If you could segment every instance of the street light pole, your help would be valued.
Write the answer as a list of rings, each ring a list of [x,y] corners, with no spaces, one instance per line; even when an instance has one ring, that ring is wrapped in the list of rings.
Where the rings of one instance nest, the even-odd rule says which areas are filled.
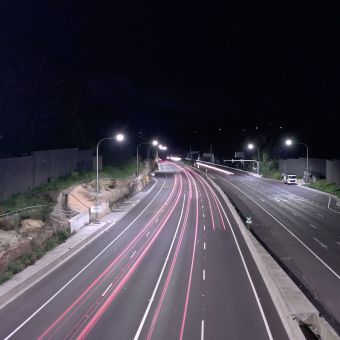
[[[137,160],[136,161],[136,176],[138,179],[139,173],[139,147],[142,145],[148,144],[149,145],[151,144],[155,146],[158,145],[158,141],[155,140],[151,142],[143,142],[137,145],[137,149],[136,156]]]
[[[309,153],[308,146],[304,143],[296,143],[299,144],[304,145],[306,148],[306,164],[308,176],[309,176]]]
[[[259,176],[260,172],[260,155],[259,148],[257,145],[257,173]],[[248,143],[248,149],[252,150],[254,148],[254,144],[250,143],[249,145]]]
[[[125,138],[124,137],[122,134],[118,134],[117,136],[113,137],[109,137],[101,139],[97,144],[96,149],[96,202],[98,202],[99,184],[99,155],[98,157],[99,150],[99,146],[102,141],[107,140],[111,140],[115,139],[120,142],[121,141]]]
[[[297,144],[304,145],[306,148],[306,168],[308,176],[309,179],[309,150],[307,144],[299,142],[295,143]],[[293,141],[291,139],[287,139],[285,142],[285,144],[289,146],[293,144]]]

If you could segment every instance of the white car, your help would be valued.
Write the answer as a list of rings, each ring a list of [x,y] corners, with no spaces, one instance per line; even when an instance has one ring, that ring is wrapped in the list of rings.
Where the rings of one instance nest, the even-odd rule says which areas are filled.
[[[296,175],[288,174],[283,174],[282,179],[282,181],[286,184],[297,184],[297,180]]]

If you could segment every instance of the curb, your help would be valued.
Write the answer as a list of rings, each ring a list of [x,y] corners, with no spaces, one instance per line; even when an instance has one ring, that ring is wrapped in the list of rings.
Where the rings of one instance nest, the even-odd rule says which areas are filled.
[[[5,292],[0,295],[0,310],[36,284],[52,272],[78,253],[113,226],[118,221],[130,212],[136,205],[132,205],[125,210],[115,222],[106,222],[95,231],[77,243],[71,246],[59,256],[49,262],[31,275],[26,278],[21,280],[18,276],[28,270],[33,270],[35,264],[42,260],[46,261],[46,257],[51,253],[47,253],[33,265],[27,267],[21,272],[16,275],[11,279],[0,286]],[[144,196],[139,200],[137,204],[141,203],[149,194],[153,189],[157,183],[157,179],[148,191],[144,192]],[[14,283],[16,279],[19,282],[15,286],[6,290],[6,284]],[[61,246],[65,246],[65,242],[53,249],[56,250]],[[71,241],[71,238],[67,239]]]
[[[332,198],[336,201],[336,206],[339,206],[340,203],[340,199],[336,196],[332,194],[322,191],[312,188],[310,188],[306,186],[301,185],[300,187],[304,189],[312,191],[316,193],[322,194]]]
[[[262,277],[289,338],[305,340],[306,339],[299,326],[300,323],[312,326],[315,331],[321,336],[321,339],[339,339],[339,336],[323,318],[319,316],[319,312],[316,309],[289,277],[278,264],[247,229],[242,220],[226,195],[223,191],[208,175],[207,178],[210,182],[220,194],[226,203],[233,216],[251,254]]]

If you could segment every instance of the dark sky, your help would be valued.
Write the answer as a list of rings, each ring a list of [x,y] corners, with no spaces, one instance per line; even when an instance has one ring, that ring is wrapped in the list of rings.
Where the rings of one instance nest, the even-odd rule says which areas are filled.
[[[11,151],[76,146],[93,146],[97,140],[121,129],[129,136],[131,146],[139,142],[138,133],[147,139],[155,136],[166,142],[173,151],[186,151],[191,143],[193,148],[208,151],[211,142],[216,153],[227,156],[243,149],[246,142],[251,140],[270,150],[274,156],[300,156],[305,152],[298,146],[288,153],[282,145],[284,136],[292,136],[298,141],[308,144],[311,156],[318,157],[340,158],[338,93],[339,87],[339,22],[334,9],[308,6],[290,7],[286,4],[261,5],[257,2],[253,4],[214,4],[210,2],[201,5],[196,2],[147,4],[143,1],[136,2],[40,0],[31,1],[0,0],[0,66],[1,78],[0,127],[0,150]]]

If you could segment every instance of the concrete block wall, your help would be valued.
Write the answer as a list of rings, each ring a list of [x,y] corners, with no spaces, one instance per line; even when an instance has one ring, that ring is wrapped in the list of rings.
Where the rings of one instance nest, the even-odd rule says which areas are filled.
[[[37,186],[47,182],[49,180],[58,178],[69,174],[73,171],[76,170],[76,166],[78,157],[78,149],[73,148],[71,149],[49,150],[45,151],[41,151],[33,152],[32,154],[34,161],[34,168],[33,166],[34,174],[34,185]]]
[[[280,172],[285,173],[295,174],[300,177],[303,177],[305,168],[306,169],[307,164],[306,159],[301,157],[297,159],[288,158],[290,159],[279,159],[279,168]],[[321,177],[326,177],[326,160],[324,159],[309,158],[309,168],[313,176]]]
[[[0,159],[0,200],[8,198],[12,195],[16,193],[23,192],[30,189],[34,187],[33,174],[33,156],[24,156],[26,157],[8,158],[4,159]]]
[[[21,193],[54,179],[67,175],[76,170],[78,171],[93,170],[93,154],[92,150],[79,150],[76,148],[70,148],[68,149],[37,151],[33,152],[31,156],[0,159],[0,201],[8,198],[15,194]]]
[[[326,165],[326,180],[330,182],[335,183],[338,185],[340,185],[340,160],[327,160]]]

